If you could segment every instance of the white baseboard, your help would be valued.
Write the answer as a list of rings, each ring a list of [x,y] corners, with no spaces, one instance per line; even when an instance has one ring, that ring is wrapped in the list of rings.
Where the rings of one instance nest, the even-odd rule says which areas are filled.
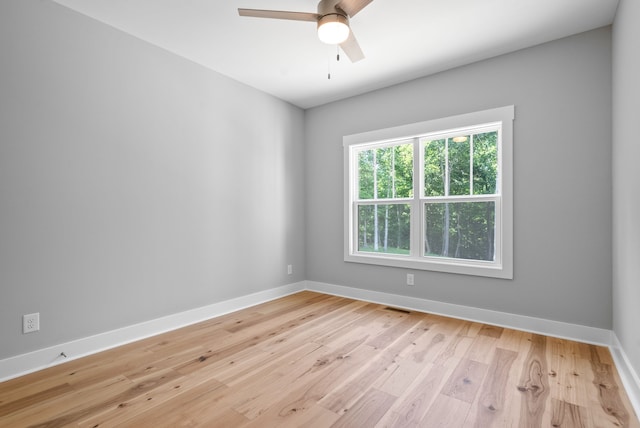
[[[612,333],[612,343],[610,348],[617,370],[622,380],[623,384],[636,413],[636,416],[640,418],[640,377],[631,364],[615,333]]]
[[[0,382],[69,361],[169,331],[262,303],[304,290],[304,282],[299,282],[235,298],[156,319],[61,344],[0,360]],[[60,354],[64,353],[66,357]]]
[[[605,346],[610,346],[612,332],[609,330],[555,321],[532,317],[442,302],[399,295],[310,281],[305,281],[306,289],[324,293],[351,298],[446,316],[461,319],[536,333],[567,339]]]

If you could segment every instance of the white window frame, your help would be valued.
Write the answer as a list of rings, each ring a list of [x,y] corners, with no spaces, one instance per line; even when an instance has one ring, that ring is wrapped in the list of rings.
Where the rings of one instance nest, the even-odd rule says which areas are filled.
[[[497,108],[351,135],[343,136],[344,161],[344,261],[420,270],[425,270],[508,279],[513,279],[513,124],[515,109],[514,105]],[[424,229],[422,211],[425,201],[423,184],[417,172],[422,170],[422,147],[420,141],[421,137],[432,135],[436,136],[459,135],[471,128],[479,128],[500,126],[498,141],[498,188],[495,195],[473,197],[479,200],[491,200],[496,202],[495,230],[495,242],[496,256],[494,262],[448,258],[425,257],[422,240]],[[413,141],[414,149],[414,195],[410,202],[411,206],[411,255],[401,255],[382,253],[358,252],[357,247],[357,217],[355,213],[358,192],[356,152],[362,149],[402,142]],[[390,204],[398,201],[389,199]]]

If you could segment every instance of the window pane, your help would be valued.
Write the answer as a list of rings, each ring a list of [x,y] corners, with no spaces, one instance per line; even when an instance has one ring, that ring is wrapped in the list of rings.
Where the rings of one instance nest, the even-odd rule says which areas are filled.
[[[392,146],[366,150],[358,152],[359,194],[359,199],[363,200],[370,199],[409,198],[413,197],[413,144],[403,144]]]
[[[424,145],[424,196],[445,196],[444,188],[445,168],[445,139],[426,141]]]
[[[358,251],[398,254],[409,254],[410,250],[410,216],[411,212],[409,204],[375,204],[371,205],[358,205]]]
[[[497,186],[498,157],[497,148],[497,131],[474,135],[473,148],[473,193],[477,195],[488,194],[495,194]]]
[[[470,260],[495,261],[495,201],[483,201],[481,202],[430,203],[425,203],[425,256],[446,257]]]
[[[470,195],[470,138],[468,135],[452,137],[448,142],[449,160],[449,195]]]

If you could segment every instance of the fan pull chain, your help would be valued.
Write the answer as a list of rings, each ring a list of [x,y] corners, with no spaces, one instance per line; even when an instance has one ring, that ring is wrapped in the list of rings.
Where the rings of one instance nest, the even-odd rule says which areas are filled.
[[[327,77],[329,81],[331,78],[331,57],[329,54],[327,64]],[[336,61],[339,62],[340,60],[340,54],[339,45],[336,45]]]

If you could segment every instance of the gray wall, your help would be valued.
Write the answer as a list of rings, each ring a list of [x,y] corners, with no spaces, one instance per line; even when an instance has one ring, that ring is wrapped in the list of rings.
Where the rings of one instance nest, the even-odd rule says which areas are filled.
[[[10,356],[304,279],[303,132],[304,111],[48,1],[2,0],[0,10],[0,359]],[[21,314],[41,312],[41,332],[21,335]],[[294,276],[286,275],[286,264],[294,264]]]
[[[608,329],[612,327],[611,264],[611,29],[606,27],[410,82],[308,110],[305,115],[307,248],[307,279],[317,281],[422,298]],[[514,142],[514,280],[504,280],[422,271],[415,271],[415,287],[404,286],[407,270],[343,262],[343,166],[342,136],[362,132],[511,104],[515,104]]]
[[[638,42],[640,38],[640,28],[637,23],[640,18],[640,2],[633,0],[620,0],[613,32],[613,228],[613,327],[636,373],[640,375],[640,309],[640,220],[640,169],[638,163],[640,159],[640,141],[638,137],[638,120],[640,113],[640,57],[638,53]]]
[[[304,279],[406,295],[603,328],[612,328],[611,147],[611,35],[608,27],[316,108],[305,112],[48,1],[3,0],[0,4],[0,343],[0,359],[82,337]],[[415,288],[404,285],[406,270],[343,263],[342,135],[515,103],[515,264],[513,281],[418,271]],[[637,310],[640,248],[635,218],[640,210],[633,183],[637,183],[638,144],[619,136],[614,146],[615,186],[614,225],[615,331],[640,372],[640,342],[632,329],[640,323]],[[630,135],[638,107],[638,64],[633,45],[639,31],[619,14],[614,29],[615,135]],[[40,311],[43,330],[31,335],[21,335],[21,314]],[[622,0],[621,9],[632,16],[639,16],[637,3]],[[293,277],[285,274],[289,262],[295,266]]]

